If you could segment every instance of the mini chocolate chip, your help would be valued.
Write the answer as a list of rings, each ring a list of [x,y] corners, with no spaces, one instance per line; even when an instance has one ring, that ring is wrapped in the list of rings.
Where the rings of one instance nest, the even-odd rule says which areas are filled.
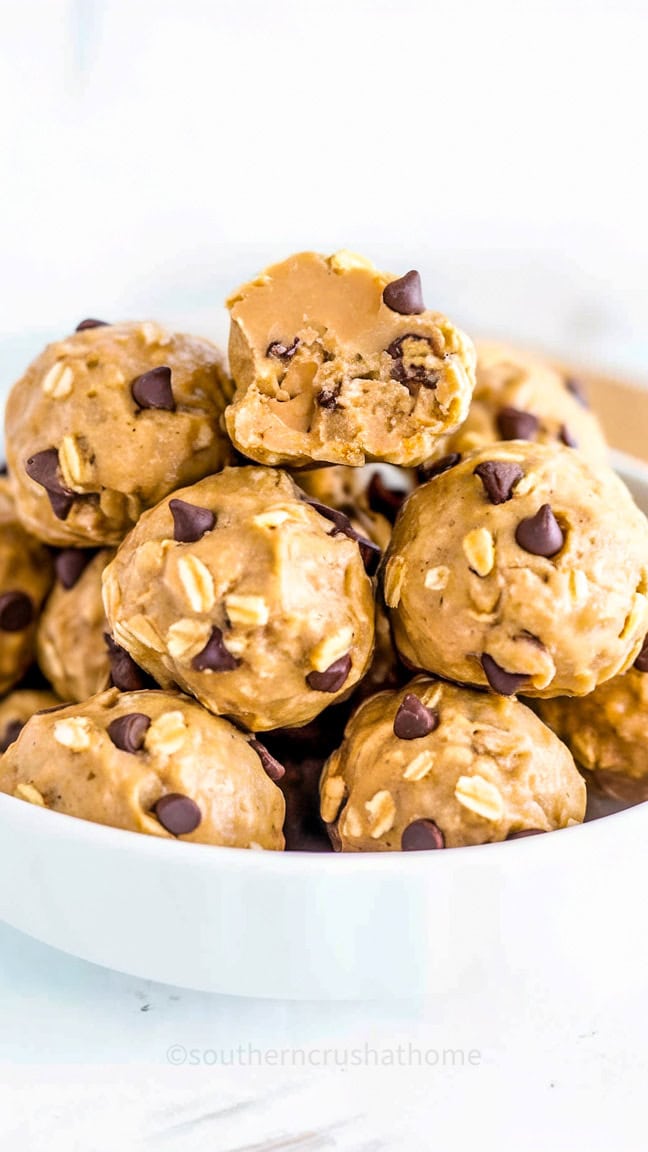
[[[582,382],[574,377],[569,377],[564,380],[566,388],[580,404],[584,409],[589,409],[590,406],[586,390]]]
[[[482,482],[486,494],[491,504],[498,505],[512,499],[514,486],[523,478],[524,473],[521,467],[516,463],[501,461],[486,461],[479,464],[474,470],[474,474],[478,476]]]
[[[375,574],[381,557],[381,550],[375,543],[357,532],[346,515],[338,509],[334,509],[315,500],[305,497],[306,502],[325,518],[332,522],[335,526],[330,535],[342,534],[358,543],[365,570],[369,576]]]
[[[644,639],[642,647],[633,665],[637,670],[643,673],[648,673],[648,633]]]
[[[105,326],[109,326],[108,322],[93,318],[87,318],[80,322],[74,330],[78,332]]]
[[[202,816],[200,809],[192,798],[178,793],[169,793],[158,800],[153,810],[160,823],[167,831],[176,836],[185,835],[194,831],[201,824]]]
[[[290,361],[296,352],[300,342],[299,338],[295,337],[292,344],[286,345],[279,341],[270,342],[266,350],[266,357],[278,359],[284,361]]]
[[[75,586],[83,572],[90,562],[95,554],[94,550],[88,550],[71,548],[65,549],[58,553],[55,559],[55,570],[58,581],[68,591]]]
[[[8,474],[8,469],[6,464],[4,461],[0,461],[0,475],[5,476],[9,475]]]
[[[515,840],[544,833],[545,830],[530,828],[512,832],[506,837],[507,841]]]
[[[142,713],[134,712],[117,718],[110,723],[107,728],[107,733],[112,743],[119,749],[128,753],[135,754],[143,747],[146,733],[151,724],[150,718]]]
[[[351,654],[346,654],[334,662],[324,672],[312,671],[305,677],[310,688],[316,691],[327,693],[335,693],[340,690],[348,678],[352,665]]]
[[[498,694],[507,696],[515,694],[529,678],[527,674],[508,672],[501,668],[492,657],[485,653],[481,656],[481,665],[491,688]]]
[[[457,453],[451,453],[428,465],[422,465],[417,470],[418,479],[420,483],[424,483],[442,474],[451,469],[461,462],[461,454]]]
[[[170,366],[159,366],[148,371],[135,378],[131,383],[131,393],[135,402],[140,409],[149,409],[175,411],[176,406],[171,383],[172,375]]]
[[[514,440],[533,440],[539,428],[539,422],[536,416],[529,412],[520,410],[510,406],[506,406],[500,409],[496,417],[496,424],[499,436],[503,441]]]
[[[111,680],[113,686],[124,692],[142,690],[147,686],[149,679],[143,671],[135,662],[127,651],[115,643],[110,635],[105,632],[104,640],[108,649],[111,669]]]
[[[528,553],[548,558],[555,556],[562,548],[564,544],[564,535],[549,504],[544,504],[534,516],[523,519],[518,525],[515,532],[515,538],[518,545]]]
[[[422,385],[432,390],[436,388],[440,378],[440,372],[434,370],[428,371],[424,364],[410,364],[405,367],[403,348],[405,341],[412,340],[428,344],[432,352],[436,354],[433,342],[430,338],[418,333],[409,332],[394,340],[387,348],[386,351],[394,361],[391,370],[391,377],[401,383],[405,384],[412,396],[416,396]]]
[[[444,834],[434,821],[422,818],[414,821],[407,826],[403,832],[401,840],[401,850],[406,851],[413,851],[436,850],[445,848]]]
[[[75,493],[63,485],[59,476],[59,455],[57,449],[51,448],[39,452],[28,458],[25,464],[25,470],[27,475],[46,490],[53,512],[59,520],[66,520],[75,499]]]
[[[342,385],[339,383],[331,387],[323,387],[317,395],[316,400],[319,407],[329,410],[333,410],[337,408],[337,404]]]
[[[222,629],[214,626],[206,646],[192,659],[192,668],[197,671],[209,671],[220,672],[233,670],[240,666],[241,661],[231,654],[224,645]]]
[[[409,692],[401,702],[394,720],[393,727],[394,735],[400,739],[409,740],[421,738],[433,732],[439,726],[439,715],[436,710],[427,708],[415,694]]]
[[[405,492],[392,489],[386,485],[379,473],[374,473],[371,478],[367,490],[367,497],[370,507],[373,511],[381,514],[392,523],[394,523],[398,513],[407,496]]]
[[[169,503],[169,508],[172,514],[174,523],[174,540],[183,543],[195,542],[201,539],[205,534],[213,529],[216,523],[216,516],[211,510],[197,506],[179,499],[172,499]]]
[[[425,311],[425,305],[423,301],[421,280],[418,271],[411,270],[401,277],[387,284],[383,291],[382,298],[386,306],[391,310],[403,315],[410,315],[419,314]]]
[[[4,753],[12,743],[16,740],[23,728],[25,722],[18,720],[11,720],[6,726],[0,740],[0,753]]]
[[[0,595],[0,631],[7,632],[19,632],[25,630],[32,622],[34,618],[34,606],[30,597],[23,592],[11,591]]]
[[[561,424],[559,432],[559,438],[564,445],[573,448],[578,448],[578,442],[565,424]]]
[[[262,743],[255,739],[250,739],[249,744],[257,754],[268,777],[275,783],[279,781],[284,775],[286,770],[269,752]]]

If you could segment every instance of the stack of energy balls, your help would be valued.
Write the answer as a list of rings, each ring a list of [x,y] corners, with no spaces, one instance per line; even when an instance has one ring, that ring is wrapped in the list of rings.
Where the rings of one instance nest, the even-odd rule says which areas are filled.
[[[585,817],[588,784],[631,802],[648,794],[648,523],[607,463],[605,440],[578,384],[545,364],[498,345],[475,346],[444,316],[425,307],[419,273],[390,277],[351,252],[326,257],[305,252],[270,268],[230,296],[229,371],[219,350],[206,340],[169,332],[153,322],[109,324],[89,319],[35,360],[10,393],[6,414],[7,475],[0,488],[0,791],[44,808],[151,835],[242,848],[359,851],[429,850],[507,840],[577,824]]]

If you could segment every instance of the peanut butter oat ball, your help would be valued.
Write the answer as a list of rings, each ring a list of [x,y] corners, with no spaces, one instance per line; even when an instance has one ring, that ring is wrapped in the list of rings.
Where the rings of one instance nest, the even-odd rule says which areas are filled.
[[[52,562],[48,550],[28,533],[19,522],[8,479],[0,476],[0,695],[9,691],[21,678],[33,661],[38,618],[52,581]]]
[[[606,441],[597,418],[589,408],[584,392],[575,381],[544,361],[503,344],[482,341],[477,347],[477,381],[468,417],[458,430],[444,440],[435,453],[435,460],[454,453],[462,454],[485,447],[499,441],[524,440],[541,443],[560,443],[579,450],[594,467],[606,463],[608,455]]]
[[[283,770],[264,748],[227,721],[214,716],[179,693],[148,691],[121,694],[112,688],[81,704],[66,705],[50,713],[32,716],[0,761],[0,791],[51,809],[97,823],[157,836],[241,848],[283,849],[284,799],[276,783]]]
[[[341,746],[328,760],[321,781],[321,816],[329,826],[333,845],[342,851],[384,851],[440,849],[498,841],[569,826],[583,821],[586,801],[585,785],[566,746],[522,703],[419,676],[397,692],[383,692],[365,701],[350,720]]]
[[[55,583],[40,620],[37,636],[37,655],[39,666],[63,701],[83,701],[108,687],[111,682],[111,659],[106,637],[108,629],[102,599],[102,573],[114,555],[114,550],[105,549],[95,553],[89,550],[68,549],[59,553],[55,561]]]
[[[502,694],[522,693],[536,696],[583,695],[627,669],[639,653],[648,625],[648,523],[620,479],[605,466],[593,470],[582,455],[563,446],[516,441],[484,448],[429,481],[410,496],[395,526],[383,573],[384,595],[391,612],[395,641],[403,658],[411,665],[463,683],[486,686]]]
[[[466,416],[474,384],[475,354],[471,341],[442,314],[425,309],[419,275],[414,270],[397,279],[378,271],[368,260],[345,251],[328,258],[306,251],[272,267],[234,293],[228,301],[231,317],[229,352],[231,370],[237,390],[226,416],[227,428],[236,447],[247,456],[264,464],[298,466],[315,461],[358,466],[372,460],[415,466],[431,456],[439,438],[455,429]]]
[[[258,467],[231,468],[167,499],[142,517],[104,573],[104,601],[113,639],[164,687],[175,684],[198,698],[210,711],[231,716],[256,731],[303,724],[353,689],[371,660],[374,636],[373,586],[362,561],[375,562],[375,546],[361,542],[344,516],[311,506],[286,473]]]
[[[12,692],[0,701],[0,756],[15,741],[28,719],[37,712],[59,705],[60,701],[52,692],[38,690],[20,689]]]
[[[230,458],[230,446],[219,423],[230,391],[220,352],[207,340],[171,333],[151,322],[108,325],[94,320],[63,341],[49,345],[12,389],[7,403],[6,432],[8,461],[22,523],[40,539],[53,545],[85,547],[117,544],[145,510],[175,489],[220,469]]]
[[[624,674],[608,681],[584,698],[561,698],[538,702],[538,710],[542,718],[568,746],[578,763],[595,775],[596,781],[605,791],[624,798],[648,799],[648,641],[633,667]]]

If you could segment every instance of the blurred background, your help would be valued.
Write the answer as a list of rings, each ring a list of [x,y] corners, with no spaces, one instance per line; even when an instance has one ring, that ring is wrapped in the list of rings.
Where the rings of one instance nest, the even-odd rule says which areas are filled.
[[[6,385],[44,338],[68,331],[86,314],[110,319],[154,316],[210,334],[223,333],[223,295],[266,263],[299,248],[360,250],[391,271],[421,268],[427,301],[477,333],[507,335],[606,366],[648,376],[648,167],[646,156],[648,5],[644,0],[473,0],[299,0],[0,0],[0,115],[1,197],[0,372]]]

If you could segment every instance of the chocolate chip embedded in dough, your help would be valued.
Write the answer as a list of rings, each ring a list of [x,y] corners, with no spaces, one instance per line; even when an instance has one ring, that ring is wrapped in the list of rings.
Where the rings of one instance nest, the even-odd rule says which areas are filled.
[[[371,478],[367,490],[367,499],[372,510],[382,515],[392,523],[396,520],[397,515],[406,498],[407,493],[393,489],[386,485],[379,473],[374,473]]]
[[[590,405],[586,390],[582,382],[576,378],[572,377],[565,378],[565,386],[568,391],[580,404],[584,409],[589,409]]]
[[[559,432],[559,440],[566,446],[572,448],[578,448],[578,442],[572,434],[566,424],[561,424]]]
[[[427,708],[419,698],[414,693],[407,693],[399,707],[393,725],[394,734],[400,739],[409,740],[421,738],[433,732],[439,726],[439,714],[436,710]]]
[[[324,671],[312,671],[305,677],[310,688],[316,691],[327,693],[335,693],[342,688],[348,677],[352,666],[351,654],[346,654],[334,662]]]
[[[442,831],[432,819],[418,819],[409,824],[403,832],[401,840],[401,850],[406,851],[414,851],[437,850],[445,848],[445,841]]]
[[[228,651],[223,641],[223,634],[221,629],[214,627],[205,647],[192,659],[192,668],[197,671],[211,671],[216,672],[231,671],[240,666],[241,661]]]
[[[127,651],[115,643],[111,636],[105,632],[104,640],[108,649],[111,671],[111,681],[113,686],[124,692],[129,691],[138,691],[147,687],[149,683],[149,678],[135,662]]]
[[[248,742],[257,754],[261,762],[266,773],[271,780],[276,783],[284,776],[285,772],[284,766],[272,756],[265,746],[256,739],[252,739]]]
[[[513,673],[505,670],[488,654],[484,653],[481,658],[481,665],[491,688],[498,694],[507,696],[514,695],[529,679],[528,674]]]
[[[411,270],[400,278],[390,282],[384,289],[382,295],[383,301],[389,309],[402,315],[412,315],[419,314],[425,311],[425,305],[423,300],[421,279],[417,270]]]
[[[32,622],[34,618],[34,604],[30,597],[21,591],[10,591],[0,595],[0,632],[17,632],[24,631]]]
[[[55,567],[56,577],[65,590],[71,590],[78,581],[95,554],[92,549],[64,549],[58,553],[55,559]]]
[[[53,512],[58,519],[62,520],[66,519],[73,505],[76,495],[72,490],[67,488],[62,484],[59,474],[59,454],[57,448],[51,448],[39,452],[28,458],[25,464],[25,470],[27,475],[46,490]]]
[[[358,543],[367,575],[375,575],[381,556],[381,551],[378,545],[366,537],[357,532],[346,515],[338,509],[334,509],[313,499],[306,498],[306,502],[325,518],[331,521],[335,525],[334,530],[330,535],[342,534]]]
[[[193,799],[178,793],[169,793],[158,800],[153,810],[160,823],[167,831],[176,836],[185,835],[194,831],[201,824],[202,816],[200,809]]]
[[[163,365],[152,369],[135,378],[131,383],[131,393],[138,407],[144,410],[149,409],[174,411],[176,407],[172,389],[172,377],[171,368]]]
[[[474,469],[474,473],[481,480],[486,494],[491,504],[497,505],[507,502],[512,498],[515,485],[523,478],[524,472],[518,464],[504,461],[486,461],[481,463]]]
[[[637,657],[634,662],[634,668],[643,673],[648,673],[648,633],[644,639],[642,647]]]
[[[213,529],[216,523],[216,515],[209,509],[200,507],[179,499],[172,499],[169,503],[169,508],[172,514],[174,523],[174,541],[187,543],[199,541],[205,534]]]
[[[266,357],[277,359],[283,361],[290,361],[295,354],[300,343],[299,337],[295,337],[291,345],[286,345],[279,341],[274,341],[269,344],[266,350]]]
[[[11,720],[6,726],[0,738],[0,753],[4,753],[8,748],[18,737],[24,726],[24,722],[19,720]]]
[[[562,548],[564,544],[564,535],[549,504],[544,504],[534,516],[523,519],[518,525],[515,532],[515,539],[519,546],[530,554],[550,558],[556,555]]]
[[[516,440],[523,440],[532,441],[537,434],[539,426],[538,418],[530,412],[517,409],[511,406],[507,406],[500,409],[496,417],[496,424],[499,436],[503,441]]]
[[[93,318],[88,318],[81,321],[76,327],[75,331],[78,332],[96,328],[106,326],[110,326],[107,322]]]
[[[417,473],[420,483],[425,483],[451,469],[461,462],[461,454],[457,453],[451,453],[434,462],[429,465],[423,465],[418,468]]]
[[[113,745],[119,749],[128,753],[135,754],[143,747],[146,733],[151,723],[150,717],[142,713],[135,712],[119,717],[111,722],[107,728],[107,733]]]

